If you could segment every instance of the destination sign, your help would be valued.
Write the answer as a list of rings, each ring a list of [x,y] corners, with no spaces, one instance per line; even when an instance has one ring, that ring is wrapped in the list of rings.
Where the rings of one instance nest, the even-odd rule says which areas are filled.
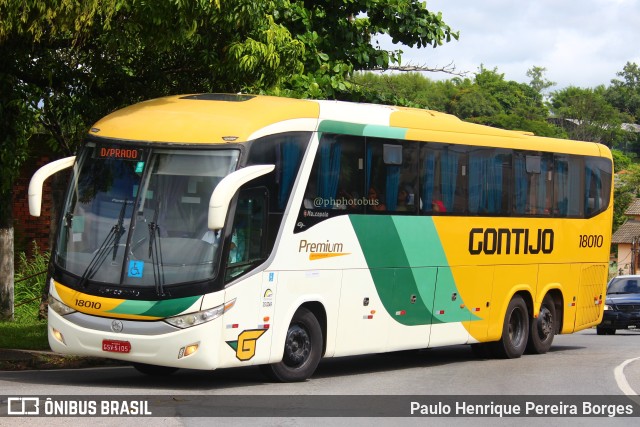
[[[142,159],[143,155],[143,150],[141,149],[130,148],[114,147],[98,147],[97,152],[97,157],[105,159],[109,158],[113,159],[117,159],[137,161]]]

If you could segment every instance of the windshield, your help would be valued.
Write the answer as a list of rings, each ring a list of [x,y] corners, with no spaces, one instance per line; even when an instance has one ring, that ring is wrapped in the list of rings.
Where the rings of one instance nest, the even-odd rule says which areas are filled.
[[[71,189],[63,211],[64,215],[55,257],[58,266],[80,277],[81,284],[92,282],[156,288],[159,294],[163,294],[165,285],[205,280],[214,276],[217,270],[218,239],[207,227],[208,204],[213,190],[223,177],[236,169],[240,151],[231,149],[217,150],[156,149],[107,146],[89,143],[83,151],[74,170]]]
[[[638,277],[626,277],[614,278],[609,285],[607,292],[607,294],[621,294],[636,293],[640,293],[640,276]]]

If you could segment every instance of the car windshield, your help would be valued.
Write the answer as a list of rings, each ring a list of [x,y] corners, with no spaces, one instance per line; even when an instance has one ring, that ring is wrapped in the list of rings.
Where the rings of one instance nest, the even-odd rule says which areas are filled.
[[[636,293],[640,293],[640,276],[636,277],[624,277],[614,278],[609,285],[607,290],[607,294],[621,294]]]
[[[90,281],[139,287],[156,287],[161,294],[164,285],[203,280],[213,277],[216,271],[217,238],[207,228],[207,216],[210,197],[219,181],[236,168],[239,155],[239,150],[152,149],[120,146],[116,147],[89,143],[79,157],[64,210],[64,215],[54,259],[58,266],[79,277],[81,284]]]

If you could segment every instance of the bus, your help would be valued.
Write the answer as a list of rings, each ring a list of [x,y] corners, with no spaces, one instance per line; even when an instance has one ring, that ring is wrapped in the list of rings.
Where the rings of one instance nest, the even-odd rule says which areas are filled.
[[[613,163],[609,149],[602,144],[549,138],[469,123],[444,113],[393,106],[235,94],[189,94],[140,102],[104,117],[90,129],[77,155],[47,164],[33,175],[29,188],[30,214],[39,216],[44,180],[53,174],[72,167],[50,263],[48,327],[49,346],[56,352],[125,360],[145,374],[169,374],[182,367],[205,370],[255,365],[276,382],[302,381],[311,377],[322,358],[467,344],[480,357],[512,358],[548,351],[556,334],[567,334],[597,325],[603,314],[611,236]]]

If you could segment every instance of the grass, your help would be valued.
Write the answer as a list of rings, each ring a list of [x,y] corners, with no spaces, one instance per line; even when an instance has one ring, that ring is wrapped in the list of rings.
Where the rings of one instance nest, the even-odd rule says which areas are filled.
[[[47,338],[47,325],[46,320],[29,320],[19,319],[14,321],[4,321],[0,322],[0,348],[11,349],[38,350],[50,350]]]
[[[28,259],[25,253],[20,253],[16,262],[14,286],[14,321],[0,321],[0,348],[34,350],[49,350],[46,320],[39,319],[39,307],[46,280],[46,273],[49,256],[47,252],[41,253],[34,242],[32,256]]]
[[[34,242],[33,256],[28,259],[24,253],[20,253],[16,262],[14,286],[14,321],[0,321],[0,349],[17,350],[33,350],[24,352],[5,351],[5,357],[0,357],[0,370],[47,369],[75,368],[122,365],[122,362],[107,359],[54,354],[50,352],[47,334],[47,321],[39,316],[41,298],[46,284],[46,275],[49,253],[40,253]]]

